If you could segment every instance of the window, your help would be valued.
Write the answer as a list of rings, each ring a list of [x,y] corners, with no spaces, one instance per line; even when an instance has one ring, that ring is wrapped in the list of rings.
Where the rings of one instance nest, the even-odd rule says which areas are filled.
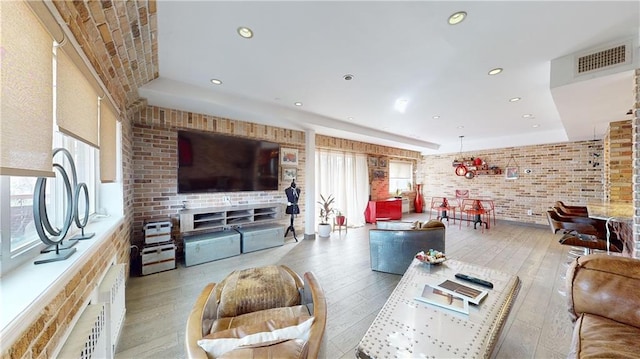
[[[413,183],[413,164],[410,162],[399,161],[389,160],[389,189],[390,193],[397,194],[402,192],[411,190]]]
[[[9,182],[9,193],[10,233],[10,251],[12,254],[20,251],[32,246],[34,242],[39,241],[33,225],[33,212],[32,208],[33,198],[33,191],[36,179],[32,177],[6,177],[5,181]]]
[[[21,264],[33,259],[44,246],[35,230],[33,211],[33,194],[37,177],[0,176],[0,276]],[[95,147],[58,131],[63,128],[52,125],[53,148],[64,148],[68,150],[74,162],[78,183],[85,183],[87,187],[89,207],[88,212],[90,216],[96,212],[98,198],[97,193],[99,162],[99,152]],[[62,228],[67,207],[74,203],[66,203],[65,188],[58,171],[53,171],[57,177],[47,178],[45,193],[47,215],[52,227]],[[59,89],[57,85],[58,54],[55,42],[51,42],[53,71],[52,75],[53,101],[53,123],[56,123],[58,104],[56,100]],[[69,176],[69,180],[73,181],[69,159],[59,152],[54,158],[54,162],[62,165]],[[87,210],[83,191],[78,202],[78,211],[80,222],[84,224],[84,217]],[[93,94],[89,94],[88,112],[95,111],[95,122],[98,123],[98,108],[94,106]],[[93,122],[86,115],[80,116],[74,113],[65,115],[75,118],[82,118],[84,122]],[[66,238],[70,238],[78,229],[74,221]],[[95,104],[98,104],[98,96],[95,94]],[[73,196],[76,188],[72,188]],[[74,134],[72,130],[68,134]]]
[[[2,176],[0,180],[0,187],[2,194],[0,204],[0,213],[8,215],[0,215],[0,222],[3,223],[0,240],[2,251],[2,273],[38,254],[43,245],[38,236],[34,226],[33,213],[33,194],[37,177],[27,177]],[[97,150],[91,146],[56,131],[54,137],[54,146],[67,148],[75,162],[78,183],[86,183],[89,196],[89,215],[95,213],[97,197],[96,192],[97,175],[96,177]],[[62,227],[66,206],[70,205],[64,199],[64,187],[62,181],[56,178],[47,178],[46,195],[46,204],[48,216],[52,225],[57,228]],[[62,164],[67,172],[71,171],[67,158],[59,153],[55,158],[55,162]],[[78,212],[81,217],[81,223],[85,212],[86,204],[82,195],[78,205]],[[76,226],[72,225],[70,234],[79,230]],[[11,224],[5,226],[5,221]]]

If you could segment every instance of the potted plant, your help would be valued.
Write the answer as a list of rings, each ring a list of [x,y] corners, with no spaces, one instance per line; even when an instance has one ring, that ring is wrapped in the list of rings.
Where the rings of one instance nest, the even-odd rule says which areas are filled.
[[[340,226],[344,226],[345,225],[346,217],[342,214],[340,210],[334,210],[336,217],[335,216],[336,225]]]
[[[331,194],[326,198],[322,195],[320,195],[321,201],[316,202],[320,205],[320,223],[318,229],[318,233],[319,237],[329,237],[331,230],[331,226],[329,223],[329,218],[333,211],[333,204],[335,200]]]

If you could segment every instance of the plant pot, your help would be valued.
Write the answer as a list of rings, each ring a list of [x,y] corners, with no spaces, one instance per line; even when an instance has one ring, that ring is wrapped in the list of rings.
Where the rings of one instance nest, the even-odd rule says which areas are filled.
[[[336,221],[336,224],[339,226],[343,226],[345,223],[346,217],[344,216],[337,216],[335,217]]]
[[[331,232],[331,225],[327,223],[328,224],[319,224],[318,227],[318,236],[321,237],[329,237]]]

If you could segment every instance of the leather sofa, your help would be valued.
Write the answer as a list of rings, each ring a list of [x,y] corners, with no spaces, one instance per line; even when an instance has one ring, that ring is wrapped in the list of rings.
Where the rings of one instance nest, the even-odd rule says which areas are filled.
[[[303,278],[286,266],[280,265],[234,271],[218,284],[211,283],[206,286],[197,299],[188,318],[185,336],[185,345],[187,358],[218,359],[259,358],[317,358],[321,348],[324,331],[326,325],[327,307],[324,293],[314,274],[310,272],[305,273]]]
[[[569,312],[574,325],[572,340],[568,358],[637,358],[640,354],[640,287],[640,260],[626,257],[610,256],[602,254],[592,254],[575,259],[568,269],[566,278],[568,306]]]
[[[379,223],[379,227],[390,228],[408,228],[406,229],[381,229],[383,228],[370,229],[369,234],[370,256],[371,269],[375,271],[403,275],[407,269],[417,253],[421,251],[432,249],[445,253],[445,228],[444,224],[436,220],[432,220],[423,224],[419,223],[402,222],[385,224]]]

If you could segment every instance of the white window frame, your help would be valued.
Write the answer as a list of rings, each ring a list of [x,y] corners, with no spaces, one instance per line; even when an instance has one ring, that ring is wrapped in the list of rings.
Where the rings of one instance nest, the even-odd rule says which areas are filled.
[[[12,249],[11,224],[11,176],[0,176],[0,277],[14,268],[36,257],[45,246],[34,231],[33,240],[18,248]],[[99,152],[90,146],[85,144],[85,153],[93,157],[88,172],[89,179],[87,183],[90,201],[89,222],[95,217],[96,208],[100,208],[98,189],[100,185],[99,180]],[[47,208],[52,224],[61,222],[60,216],[65,212],[60,206],[65,206],[63,198],[65,190],[61,182],[48,180],[48,186],[54,182],[53,200],[59,207],[55,210]],[[74,158],[81,158],[84,154],[76,154],[74,149],[69,147],[77,147],[79,141],[59,133],[55,133],[54,138],[54,148],[63,146],[69,150]],[[74,222],[67,235],[67,239],[81,231]],[[57,163],[67,162],[63,155],[57,154],[56,159]],[[80,168],[76,162],[76,168]],[[63,166],[66,170],[69,166]],[[85,212],[81,209],[82,214]],[[84,162],[81,166],[85,166]]]

